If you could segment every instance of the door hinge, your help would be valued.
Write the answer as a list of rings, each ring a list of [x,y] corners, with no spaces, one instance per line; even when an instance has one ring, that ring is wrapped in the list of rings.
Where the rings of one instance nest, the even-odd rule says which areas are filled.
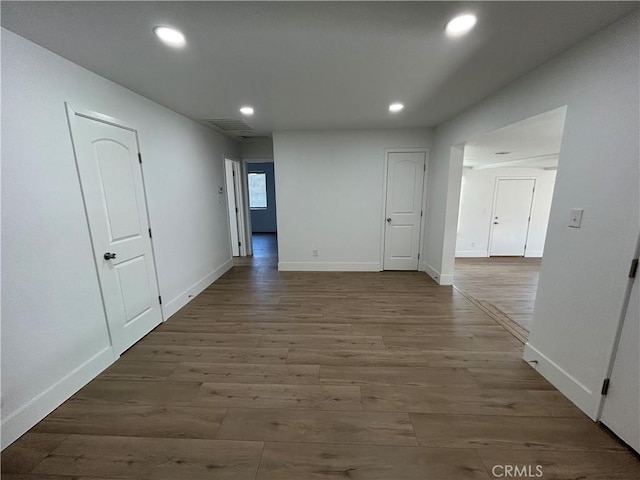
[[[141,153],[138,153],[139,163],[142,164],[142,157]]]
[[[426,171],[426,162],[423,166],[423,171]]]
[[[162,305],[162,297],[160,296],[158,296],[159,303]]]
[[[418,253],[417,258],[420,259],[420,253]]]
[[[238,246],[241,246],[241,242],[238,242]]]
[[[423,217],[423,212],[421,209],[421,215],[419,216]]]
[[[152,231],[150,227],[148,230],[149,233],[149,237],[152,238]]]
[[[602,388],[601,391],[601,395],[607,395],[610,383],[610,379],[608,378],[606,378],[603,382]]]
[[[232,170],[232,176],[235,177],[236,173],[235,175],[235,170]]]
[[[635,278],[637,274],[639,260],[640,259],[636,258],[632,260],[632,261],[629,273],[629,278]]]
[[[235,211],[237,214],[239,211],[239,210],[236,206]]]

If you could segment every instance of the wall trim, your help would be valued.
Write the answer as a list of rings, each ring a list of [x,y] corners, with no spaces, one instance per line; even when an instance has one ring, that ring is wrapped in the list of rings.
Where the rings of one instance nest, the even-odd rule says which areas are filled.
[[[334,271],[357,272],[378,272],[382,270],[381,264],[378,262],[278,262],[278,271]]]
[[[552,384],[572,402],[594,421],[597,419],[598,407],[600,400],[600,392],[594,392],[571,375],[552,360],[541,352],[528,341],[524,348],[523,359]],[[538,364],[531,363],[534,359]]]
[[[447,286],[453,285],[454,275],[452,274],[440,274],[440,279],[438,282],[440,285]]]
[[[1,449],[6,448],[69,398],[117,360],[111,345],[105,347],[85,362],[12,413],[2,421],[2,428]]]
[[[423,265],[424,267],[423,271],[440,285],[453,285],[453,274],[442,274],[429,264],[425,262]]]
[[[218,268],[195,283],[186,290],[172,299],[163,306],[163,310],[165,321],[171,316],[173,315],[209,286],[233,267],[233,258],[231,258]]]
[[[455,253],[455,257],[458,258],[485,258],[489,257],[488,252],[487,250],[480,251],[476,250],[474,251],[456,251]]]
[[[543,256],[543,250],[526,250],[525,253],[525,257],[530,258],[542,258]]]

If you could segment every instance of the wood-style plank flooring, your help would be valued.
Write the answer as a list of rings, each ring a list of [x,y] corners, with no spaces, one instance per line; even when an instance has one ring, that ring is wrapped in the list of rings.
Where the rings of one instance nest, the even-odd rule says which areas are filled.
[[[112,366],[2,453],[3,480],[213,479],[258,480],[352,479],[377,480],[451,480],[504,478],[502,465],[541,467],[545,479],[574,479],[629,480],[640,475],[640,461],[600,426],[592,422],[522,360],[522,344],[456,290],[438,286],[422,273],[307,273],[277,272],[274,255],[257,247],[254,259],[245,259],[174,316],[135,345]]]
[[[454,279],[454,286],[477,301],[478,306],[508,328],[513,326],[515,334],[524,339],[528,337],[531,327],[536,296],[541,262],[541,258],[507,257],[492,257],[490,258],[457,258],[455,262]]]

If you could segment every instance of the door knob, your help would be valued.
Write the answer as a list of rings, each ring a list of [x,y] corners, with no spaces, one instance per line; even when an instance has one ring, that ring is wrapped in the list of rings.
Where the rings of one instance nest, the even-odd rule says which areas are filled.
[[[105,260],[109,260],[117,258],[115,253],[106,252],[103,257],[104,257]]]
[[[494,226],[495,225],[499,224],[499,222],[493,222]]]
[[[391,223],[392,221],[392,219],[391,218],[387,218],[386,221],[387,223]]]

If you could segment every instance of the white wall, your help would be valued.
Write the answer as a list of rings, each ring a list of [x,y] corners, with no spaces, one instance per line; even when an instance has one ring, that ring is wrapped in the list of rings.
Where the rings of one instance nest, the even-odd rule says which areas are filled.
[[[284,270],[347,270],[381,271],[381,237],[383,218],[383,188],[385,148],[414,147],[429,147],[431,134],[427,129],[403,130],[316,132],[273,132],[279,245],[279,269]],[[314,249],[318,249],[318,257],[311,256]]]
[[[138,130],[159,279],[165,317],[187,302],[187,294],[199,291],[231,265],[226,203],[217,194],[217,185],[224,185],[223,153],[239,154],[238,145],[194,122],[86,70],[2,28],[2,435],[2,445],[6,446],[113,361],[106,326],[66,117],[64,101],[76,108],[96,111],[119,119]]]
[[[450,199],[459,197],[462,159],[450,160],[451,148],[495,129],[564,105],[568,106],[558,169],[531,334],[525,352],[525,359],[538,361],[538,369],[591,417],[595,417],[601,400],[599,391],[606,374],[627,280],[627,273],[639,227],[639,108],[640,72],[639,17],[637,12],[555,58],[501,91],[437,128],[429,181],[427,259],[440,273],[453,273],[455,235],[459,205]],[[570,208],[584,208],[583,228],[577,229],[567,227]]]
[[[254,138],[243,139],[240,144],[242,158],[245,160],[273,161],[273,142],[271,138],[256,137]]]
[[[539,168],[506,167],[502,168],[473,169],[467,168],[463,170],[459,211],[456,248],[456,257],[489,257],[489,239],[492,221],[492,212],[494,200],[496,180],[498,177],[505,178],[536,178],[536,183],[525,253],[525,257],[542,257],[555,180],[556,171],[547,171]]]

